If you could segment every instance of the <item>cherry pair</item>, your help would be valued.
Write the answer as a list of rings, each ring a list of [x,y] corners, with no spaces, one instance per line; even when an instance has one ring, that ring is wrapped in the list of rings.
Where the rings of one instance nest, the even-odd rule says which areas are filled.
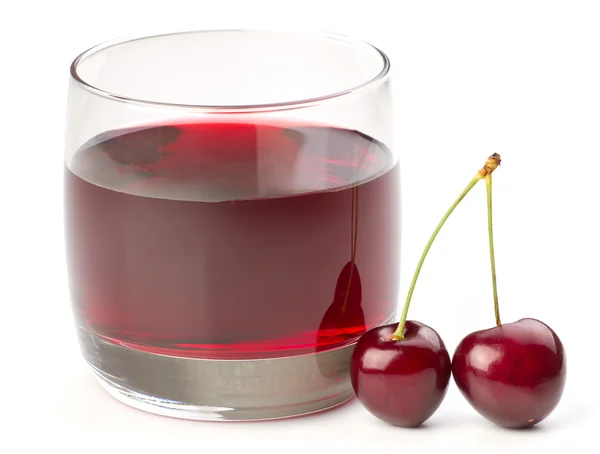
[[[503,427],[518,428],[533,426],[547,417],[554,409],[562,396],[566,375],[566,361],[561,341],[552,329],[540,321],[528,318],[504,325],[500,321],[496,280],[492,220],[492,173],[500,164],[500,155],[494,154],[487,161],[443,217],[428,242],[417,266],[408,294],[400,322],[375,328],[362,335],[355,348],[351,363],[351,380],[357,399],[375,416],[394,425],[405,427],[416,427],[423,424],[437,409],[445,397],[451,374],[463,395],[478,412],[489,420]],[[488,216],[488,230],[496,327],[471,333],[460,342],[451,361],[449,354],[439,334],[427,325],[414,321],[407,321],[408,310],[417,279],[428,251],[443,225],[459,203],[480,180],[486,180]]]

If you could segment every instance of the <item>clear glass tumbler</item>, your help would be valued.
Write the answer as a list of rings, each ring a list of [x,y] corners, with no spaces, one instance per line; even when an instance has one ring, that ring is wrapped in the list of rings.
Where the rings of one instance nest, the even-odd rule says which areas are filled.
[[[378,48],[343,36],[315,33],[226,30],[170,34],[109,42],[82,53],[71,66],[65,165],[65,206],[67,254],[71,300],[83,355],[102,385],[120,401],[154,413],[193,419],[244,420],[267,419],[310,413],[335,406],[353,397],[347,366],[356,340],[366,330],[395,318],[399,271],[399,165],[391,146],[392,124],[388,58]]]

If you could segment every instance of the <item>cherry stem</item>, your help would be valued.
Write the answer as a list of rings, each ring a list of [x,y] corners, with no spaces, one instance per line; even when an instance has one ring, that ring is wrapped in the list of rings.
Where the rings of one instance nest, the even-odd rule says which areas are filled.
[[[487,210],[489,247],[490,255],[491,270],[493,291],[495,320],[497,327],[501,325],[497,287],[497,282],[495,262],[494,244],[493,235],[492,201],[492,173],[485,175],[487,199]]]
[[[406,321],[410,304],[417,281],[422,267],[426,257],[435,239],[443,226],[454,210],[475,185],[482,179],[486,178],[489,175],[500,165],[500,156],[496,153],[489,157],[484,166],[477,173],[444,215],[438,224],[427,243],[416,268],[407,296],[399,324],[392,336],[392,340],[400,340],[404,339]]]
[[[426,257],[433,243],[439,232],[449,217],[457,206],[468,193],[482,178],[477,174],[471,181],[444,215],[431,236],[423,252],[419,261],[409,289],[400,322],[396,330],[392,336],[392,340],[400,340],[404,338],[405,325],[411,300],[417,280]]]

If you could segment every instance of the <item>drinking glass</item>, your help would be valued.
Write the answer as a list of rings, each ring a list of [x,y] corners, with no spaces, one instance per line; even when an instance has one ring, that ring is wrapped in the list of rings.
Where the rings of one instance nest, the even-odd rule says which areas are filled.
[[[179,33],[126,39],[103,44],[79,54],[71,66],[64,176],[66,247],[71,302],[82,353],[101,385],[118,400],[143,410],[176,417],[212,420],[252,420],[278,418],[314,412],[340,404],[353,397],[348,365],[356,340],[365,330],[394,320],[397,302],[399,267],[399,164],[392,147],[392,123],[388,59],[382,51],[366,43],[336,34],[247,30],[224,30]]]

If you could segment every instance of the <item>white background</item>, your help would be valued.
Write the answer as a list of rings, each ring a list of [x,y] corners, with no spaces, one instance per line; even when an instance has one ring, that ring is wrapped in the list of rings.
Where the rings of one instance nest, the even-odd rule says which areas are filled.
[[[545,452],[579,448],[587,437],[597,447],[598,405],[599,225],[598,172],[600,156],[600,3],[592,1],[327,1],[200,0],[192,1],[54,1],[50,2],[14,1],[3,3],[0,19],[1,145],[0,204],[0,340],[2,346],[0,452],[76,448],[80,452],[315,452],[435,452],[456,447],[463,452]],[[375,419],[354,401],[336,410],[309,417],[266,423],[206,423],[167,419],[127,408],[101,390],[80,357],[68,302],[62,231],[62,160],[68,65],[79,52],[99,42],[124,35],[210,28],[279,27],[288,25],[350,34],[381,47],[392,59],[396,120],[396,146],[401,155],[403,217],[402,298],[424,244],[441,215],[490,153],[501,152],[504,162],[494,177],[497,259],[502,315],[505,323],[526,316],[538,317],[554,328],[564,342],[568,359],[568,377],[564,398],[554,413],[533,431],[500,430],[478,416],[461,397],[453,382],[440,409],[421,430],[394,429]],[[433,247],[417,287],[410,316],[437,328],[451,352],[464,335],[493,325],[485,217],[485,189],[481,183],[455,213]]]

